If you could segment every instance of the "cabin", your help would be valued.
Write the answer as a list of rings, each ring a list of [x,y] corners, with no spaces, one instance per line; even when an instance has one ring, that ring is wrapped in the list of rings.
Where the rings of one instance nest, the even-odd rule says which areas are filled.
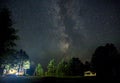
[[[85,71],[84,74],[84,76],[96,76],[96,72],[89,71]]]

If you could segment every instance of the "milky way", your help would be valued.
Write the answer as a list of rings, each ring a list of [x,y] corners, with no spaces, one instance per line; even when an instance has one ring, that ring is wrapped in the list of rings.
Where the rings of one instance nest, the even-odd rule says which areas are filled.
[[[94,51],[98,46],[103,45],[107,43],[113,43],[118,47],[116,48],[120,49],[120,37],[119,39],[120,31],[120,27],[119,29],[120,23],[120,5],[119,7],[120,1],[118,0],[7,0],[5,1],[3,0],[2,5],[2,6],[6,5],[11,9],[14,25],[12,26],[19,30],[18,35],[20,36],[20,40],[17,41],[17,49],[21,49],[25,50],[30,57],[30,59],[37,63],[39,62],[46,65],[50,59],[55,58],[57,62],[58,61],[63,58],[78,57],[83,61],[89,60],[89,62]]]

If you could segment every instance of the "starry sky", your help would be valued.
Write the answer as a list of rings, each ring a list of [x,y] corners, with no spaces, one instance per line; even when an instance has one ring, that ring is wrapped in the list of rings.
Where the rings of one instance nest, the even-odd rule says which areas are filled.
[[[107,43],[114,43],[116,47],[120,50],[120,1],[118,0],[1,0],[1,4],[0,2],[1,7],[7,6],[10,10],[12,13],[13,25],[14,23],[13,27],[19,30],[18,35],[20,36],[20,40],[17,41],[17,49],[22,49],[26,51],[32,61],[36,63],[46,64],[50,61],[49,60],[53,58],[57,61],[61,60],[63,58],[78,57],[83,61],[83,62],[87,60],[90,61],[92,55],[97,47],[101,45],[105,45]]]

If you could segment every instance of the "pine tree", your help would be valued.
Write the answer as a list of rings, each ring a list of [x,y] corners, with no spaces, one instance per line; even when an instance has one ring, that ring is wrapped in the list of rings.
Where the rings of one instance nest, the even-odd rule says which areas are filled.
[[[6,8],[2,9],[2,11],[0,13],[0,55],[8,54],[9,53],[14,52],[15,49],[12,47],[16,46],[15,41],[16,39],[17,41],[18,37],[16,34],[17,31],[12,27],[12,22],[10,12],[7,8]]]
[[[36,68],[35,71],[35,75],[38,76],[43,76],[44,72],[42,67],[40,63],[39,63]]]
[[[56,73],[58,76],[63,76],[67,75],[68,69],[68,63],[66,61],[62,60],[58,63]]]
[[[52,61],[51,59],[47,67],[48,69],[47,75],[48,74],[50,76],[55,76],[56,72],[56,68],[55,61],[53,58]]]
[[[17,41],[18,37],[16,34],[17,30],[12,27],[12,23],[13,25],[11,17],[10,12],[7,8],[3,8],[0,12],[0,75],[2,71],[3,70],[2,65],[6,63],[7,62],[9,61],[6,61],[10,59],[8,57],[12,56],[12,55],[15,51],[14,47],[16,46],[15,41],[16,39]]]

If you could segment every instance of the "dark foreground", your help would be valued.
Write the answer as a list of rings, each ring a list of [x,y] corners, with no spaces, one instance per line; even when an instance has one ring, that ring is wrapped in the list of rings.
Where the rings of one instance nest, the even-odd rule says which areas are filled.
[[[79,77],[71,78],[67,77],[63,78],[57,77],[59,78],[53,77],[42,77],[44,78],[36,77],[27,77],[23,76],[21,77],[0,77],[0,83],[52,83],[50,82],[55,83],[60,83],[64,82],[69,83],[67,82],[72,83],[74,83],[84,81],[90,81],[95,80],[95,77]]]

